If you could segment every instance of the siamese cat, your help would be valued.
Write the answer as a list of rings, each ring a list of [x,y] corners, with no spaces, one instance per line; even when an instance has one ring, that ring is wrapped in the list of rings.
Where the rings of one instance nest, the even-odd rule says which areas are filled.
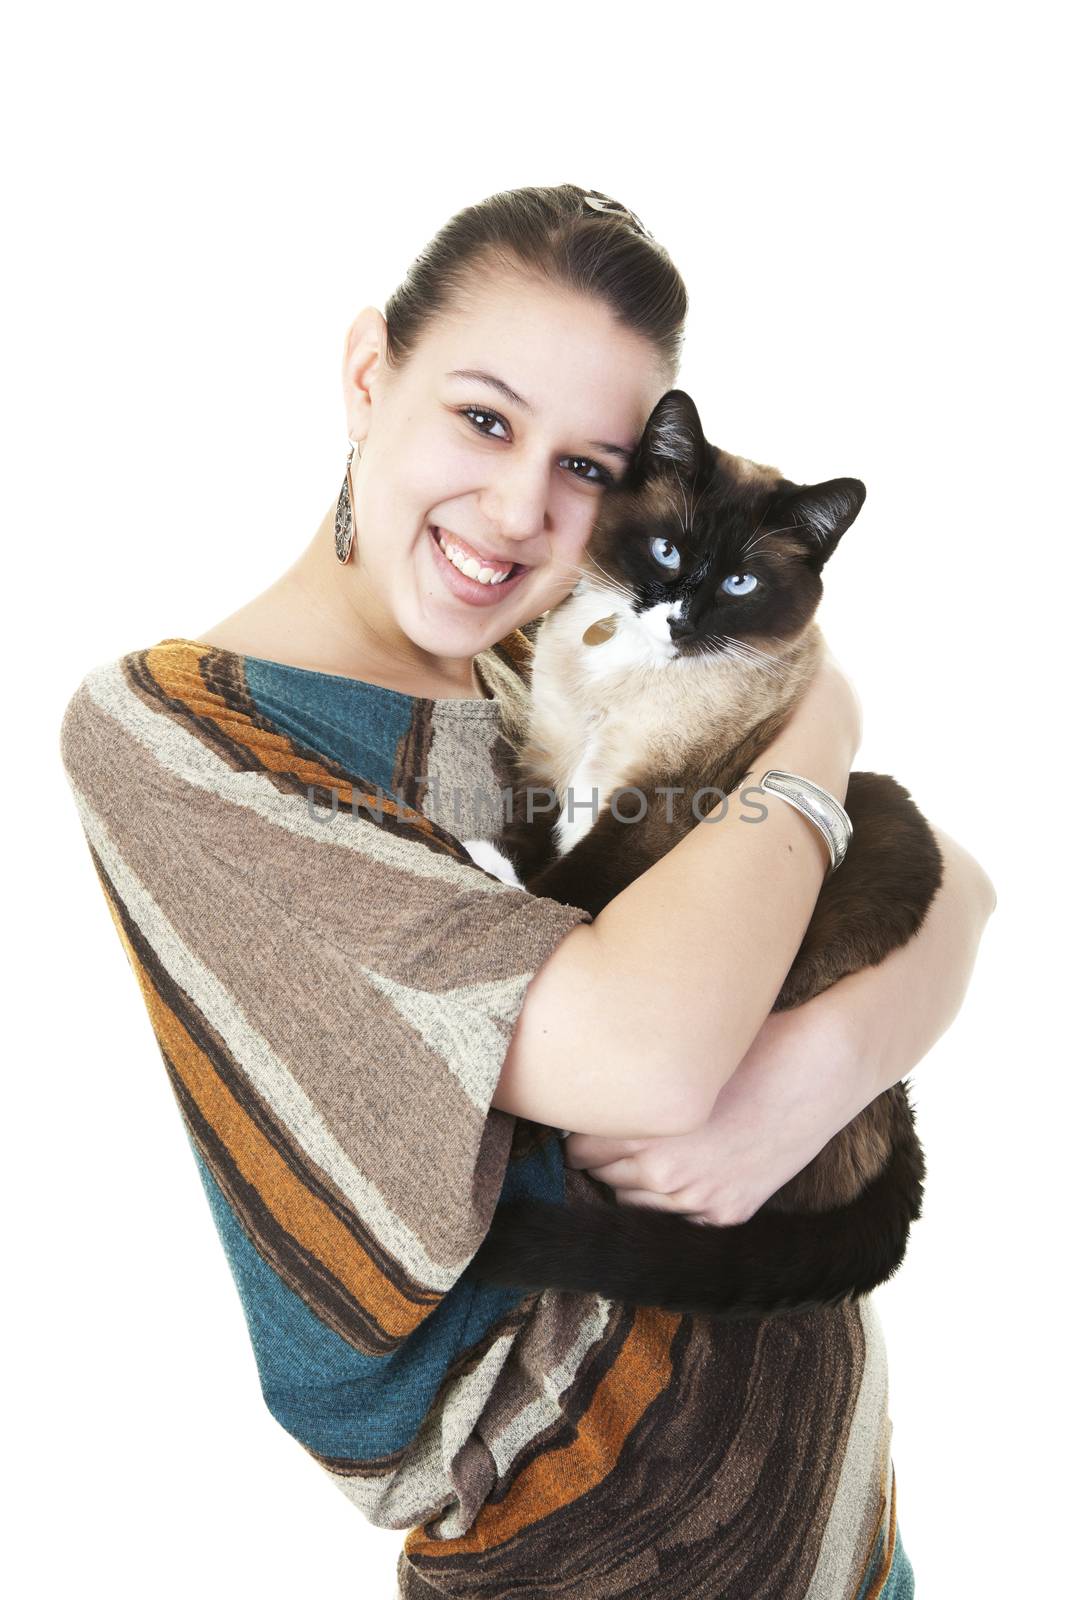
[[[685,392],[673,389],[656,404],[625,478],[605,495],[574,592],[541,620],[534,635],[528,725],[514,751],[509,819],[496,841],[464,841],[475,863],[526,890],[597,912],[720,804],[733,804],[746,777],[754,785],[741,800],[768,806],[786,803],[758,789],[759,759],[809,682],[824,645],[815,621],[823,567],[863,506],[865,487],[852,477],[799,486],[775,471],[707,443],[695,405]],[[920,1215],[926,1166],[904,1082],[881,1093],[745,1223],[714,1227],[671,1213],[621,1204],[599,1183],[596,1204],[517,1203],[500,1206],[469,1270],[474,1277],[514,1287],[593,1292],[624,1302],[733,1319],[827,1306],[868,1292],[894,1274],[905,1253],[910,1224]],[[799,952],[772,1009],[796,1007],[848,974],[878,963],[916,933],[941,882],[943,862],[934,834],[905,789],[889,775],[853,772],[844,803],[854,830],[845,859],[824,883]]]

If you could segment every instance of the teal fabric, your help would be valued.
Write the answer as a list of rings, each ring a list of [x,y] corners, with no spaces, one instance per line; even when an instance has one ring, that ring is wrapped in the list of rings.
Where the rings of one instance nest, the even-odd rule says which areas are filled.
[[[415,699],[408,694],[358,680],[244,656],[245,679],[256,708],[277,727],[306,748],[337,763],[343,769],[390,791],[398,744],[410,726]]]
[[[856,1600],[866,1600],[873,1595],[879,1600],[915,1600],[915,1582],[913,1569],[902,1543],[900,1525],[898,1520],[893,1560],[885,1582],[879,1589],[872,1589],[884,1559],[885,1541],[884,1535],[880,1536],[870,1560],[859,1591]]]

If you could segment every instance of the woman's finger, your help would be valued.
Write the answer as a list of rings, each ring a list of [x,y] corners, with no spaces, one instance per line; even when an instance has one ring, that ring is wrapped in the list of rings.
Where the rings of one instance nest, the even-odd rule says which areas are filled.
[[[647,1146],[649,1140],[633,1139],[615,1139],[573,1132],[563,1143],[565,1163],[572,1168],[588,1169],[594,1166],[601,1166],[633,1154]]]
[[[666,1195],[681,1187],[665,1170],[662,1175],[649,1169],[647,1161],[639,1156],[629,1156],[603,1165],[585,1169],[590,1176],[615,1188],[624,1188],[658,1193]]]
[[[620,1204],[629,1205],[655,1210],[675,1212],[682,1210],[681,1204],[676,1202],[672,1196],[638,1188],[615,1188],[615,1194]]]

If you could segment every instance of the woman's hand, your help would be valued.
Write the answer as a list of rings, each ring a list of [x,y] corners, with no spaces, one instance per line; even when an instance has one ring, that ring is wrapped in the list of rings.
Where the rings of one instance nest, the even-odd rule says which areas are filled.
[[[690,1134],[648,1139],[611,1139],[574,1132],[564,1144],[565,1164],[611,1185],[621,1203],[677,1212],[694,1221],[725,1226],[746,1221],[766,1200],[813,1159],[823,1147],[877,1092],[858,1068],[845,1040],[830,1038],[823,1025],[812,1027],[812,1002],[793,1010],[770,1014],[739,1067],[720,1092],[707,1123]]]
[[[997,901],[989,876],[951,836],[935,828],[945,867],[943,883],[918,933],[881,963],[846,977],[798,1008],[769,1015],[735,1073],[726,1081],[705,1124],[693,1133],[663,1138],[609,1139],[575,1132],[565,1143],[564,1161],[613,1187],[621,1203],[676,1211],[694,1220],[726,1225],[744,1221],[804,1166],[873,1099],[910,1072],[948,1028],[960,1008],[971,977],[982,933]]]

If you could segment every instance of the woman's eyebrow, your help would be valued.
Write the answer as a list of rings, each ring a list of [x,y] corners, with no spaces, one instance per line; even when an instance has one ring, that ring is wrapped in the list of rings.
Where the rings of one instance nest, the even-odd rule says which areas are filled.
[[[494,388],[513,403],[528,411],[533,409],[531,403],[519,394],[500,378],[486,371],[478,369],[455,369],[446,376],[483,382]],[[589,441],[597,448],[628,461],[633,456],[633,450],[610,443],[599,441]]]
[[[496,389],[512,402],[529,411],[533,409],[532,405],[501,379],[485,371],[474,369],[460,369],[450,372],[448,376],[484,382]]]

